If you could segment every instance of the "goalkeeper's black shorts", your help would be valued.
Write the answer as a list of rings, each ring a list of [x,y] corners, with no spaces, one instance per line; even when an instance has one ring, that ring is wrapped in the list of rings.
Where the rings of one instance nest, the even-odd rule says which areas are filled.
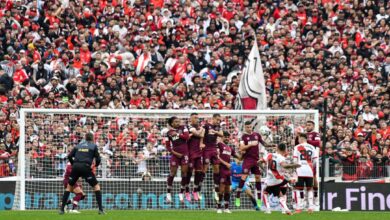
[[[84,178],[89,185],[93,187],[98,184],[98,182],[94,173],[93,173],[90,165],[86,163],[74,163],[72,167],[72,170],[70,175],[68,184],[71,186],[74,186],[77,181],[80,177]]]

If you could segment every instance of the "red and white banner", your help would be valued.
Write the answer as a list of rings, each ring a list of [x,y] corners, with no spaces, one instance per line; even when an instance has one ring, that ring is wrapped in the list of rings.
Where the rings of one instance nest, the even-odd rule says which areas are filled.
[[[261,63],[259,51],[256,39],[254,40],[254,44],[249,55],[242,72],[240,82],[238,94],[236,101],[236,109],[267,109],[267,103],[265,85],[264,75]]]
[[[151,60],[151,57],[149,53],[144,53],[140,55],[136,60],[134,64],[134,65],[136,68],[136,74],[138,75],[142,73],[147,65],[148,65]]]

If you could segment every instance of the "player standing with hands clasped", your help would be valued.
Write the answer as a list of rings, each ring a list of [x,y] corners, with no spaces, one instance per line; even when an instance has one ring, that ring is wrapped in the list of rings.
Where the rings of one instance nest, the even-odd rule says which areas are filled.
[[[223,198],[224,201],[224,212],[227,213],[232,213],[229,209],[230,196],[231,184],[231,165],[230,163],[231,157],[238,158],[238,157],[234,149],[228,145],[230,137],[230,136],[229,132],[225,131],[223,132],[224,138],[223,136],[223,141],[218,143],[219,152],[219,156],[218,157],[220,161],[221,165],[220,166],[220,187],[218,195],[219,195],[219,198],[217,202],[217,213],[222,213],[221,204]]]
[[[95,193],[97,202],[99,209],[99,214],[106,214],[103,210],[102,203],[102,195],[100,187],[91,167],[94,159],[96,168],[100,165],[101,159],[98,149],[97,145],[93,143],[93,134],[88,132],[85,136],[85,140],[80,143],[74,148],[72,150],[68,156],[68,160],[72,165],[72,170],[70,174],[69,181],[66,190],[63,195],[61,207],[59,214],[64,214],[64,209],[69,197],[70,193],[75,185],[77,181],[82,176],[86,181],[93,189]]]
[[[190,122],[188,128],[190,133],[190,137],[188,141],[189,157],[190,162],[189,163],[189,169],[187,177],[187,184],[189,185],[193,171],[195,172],[194,182],[193,197],[195,201],[199,201],[200,197],[199,193],[201,189],[201,183],[203,176],[203,169],[202,171],[203,165],[202,156],[201,143],[202,145],[205,129],[199,125],[199,118],[197,113],[192,113],[190,117]],[[188,186],[186,189],[186,198],[190,196],[187,190]]]
[[[295,186],[294,196],[296,204],[296,213],[300,213],[303,207],[301,203],[304,198],[304,190],[306,186],[309,207],[308,208],[308,213],[313,213],[313,178],[315,173],[316,163],[316,159],[318,158],[317,153],[315,147],[307,143],[307,137],[306,133],[298,133],[298,141],[299,143],[296,147],[295,145],[293,154],[294,162],[301,165],[297,170],[298,180]]]
[[[204,125],[205,132],[204,135],[204,142],[203,140],[204,145],[200,145],[203,151],[203,158],[204,162],[203,171],[203,179],[207,172],[210,164],[211,163],[213,167],[213,179],[215,192],[214,195],[215,200],[218,201],[219,199],[218,193],[219,191],[219,184],[220,180],[219,169],[219,164],[220,162],[218,158],[218,154],[217,137],[223,137],[223,132],[220,127],[221,119],[221,114],[214,114],[212,118],[212,124],[208,123]]]
[[[240,196],[243,187],[248,176],[250,172],[255,175],[255,186],[257,193],[257,199],[258,207],[261,207],[261,174],[260,170],[258,166],[258,162],[260,158],[259,153],[260,145],[259,147],[260,142],[264,147],[266,144],[262,139],[261,135],[253,131],[252,125],[250,121],[246,121],[244,127],[244,133],[241,138],[240,145],[239,149],[243,158],[243,174],[240,181],[237,191],[235,203],[236,206],[239,207],[241,203],[240,200]]]
[[[295,169],[301,166],[298,164],[286,164],[284,155],[286,154],[286,150],[287,146],[283,143],[280,143],[277,148],[276,153],[269,153],[266,158],[267,162],[267,173],[266,184],[267,186],[264,191],[263,198],[263,202],[266,208],[265,214],[269,214],[271,213],[270,209],[270,205],[268,199],[268,195],[271,194],[275,197],[279,197],[279,202],[283,210],[287,215],[291,215],[292,213],[287,206],[286,201],[286,195],[287,189],[286,185],[290,182],[293,183],[294,179],[288,179],[283,170],[286,169]]]
[[[168,123],[171,128],[167,134],[166,146],[167,150],[171,153],[170,164],[170,173],[167,179],[167,192],[166,201],[171,204],[172,200],[172,196],[171,194],[174,177],[175,177],[177,172],[178,166],[181,166],[182,177],[181,182],[181,186],[179,196],[180,201],[184,203],[184,196],[183,194],[185,190],[187,182],[188,164],[189,160],[188,155],[188,148],[187,141],[189,138],[189,132],[186,127],[181,125],[181,120],[174,116],[168,119]],[[186,199],[190,201],[191,200],[189,196],[186,196]]]

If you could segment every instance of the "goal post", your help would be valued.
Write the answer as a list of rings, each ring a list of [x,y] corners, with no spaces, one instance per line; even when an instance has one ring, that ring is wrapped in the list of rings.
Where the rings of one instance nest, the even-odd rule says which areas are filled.
[[[186,125],[191,113],[198,113],[201,124],[209,120],[215,112],[222,116],[221,127],[232,133],[231,145],[238,149],[238,139],[242,132],[240,128],[244,121],[251,120],[255,126],[254,129],[262,135],[267,142],[276,144],[287,141],[291,150],[297,133],[303,129],[307,120],[315,121],[315,131],[319,132],[319,114],[317,110],[124,110],[102,109],[20,109],[20,132],[18,164],[13,208],[19,210],[42,209],[58,209],[64,188],[62,184],[64,168],[66,164],[66,153],[82,139],[82,135],[86,132],[93,132],[97,144],[102,155],[102,163],[95,171],[102,186],[103,198],[103,203],[107,209],[208,209],[215,208],[212,193],[213,186],[211,173],[206,174],[206,178],[202,188],[202,202],[190,202],[180,203],[177,196],[181,179],[179,171],[174,181],[173,192],[173,203],[169,204],[165,203],[166,180],[169,170],[169,155],[164,148],[163,138],[167,127],[167,118],[174,116],[179,117]],[[87,183],[82,183],[86,198],[80,202],[81,209],[90,209],[96,207],[93,194]],[[240,209],[252,209],[251,203],[247,196],[243,195]]]

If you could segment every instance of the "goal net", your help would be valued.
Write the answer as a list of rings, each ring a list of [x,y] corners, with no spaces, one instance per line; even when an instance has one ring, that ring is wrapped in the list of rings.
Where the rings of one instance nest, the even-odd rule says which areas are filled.
[[[295,143],[297,133],[304,130],[306,121],[311,120],[315,122],[315,128],[318,132],[318,111],[314,110],[297,111],[273,110],[266,111],[252,110],[216,111],[212,110],[126,110],[58,109],[22,109],[20,113],[20,148],[17,172],[13,209],[58,209],[64,189],[63,182],[63,177],[67,161],[66,157],[71,148],[79,143],[86,132],[93,132],[95,142],[99,147],[102,158],[102,164],[94,170],[102,188],[103,206],[108,209],[211,209],[216,207],[213,194],[213,182],[211,168],[207,173],[202,186],[201,200],[181,203],[178,196],[180,185],[180,170],[175,178],[172,193],[172,203],[166,203],[166,180],[169,173],[169,160],[170,156],[165,147],[164,137],[168,128],[167,121],[169,117],[176,116],[180,118],[184,124],[188,124],[188,120],[191,113],[195,112],[199,114],[201,124],[211,120],[213,114],[218,113],[222,116],[221,129],[231,132],[232,136],[230,143],[237,150],[243,122],[249,120],[254,124],[254,130],[260,133],[266,142],[276,144],[283,142],[288,143],[290,152]],[[79,204],[80,209],[89,209],[96,208],[95,196],[90,186],[83,179],[81,184],[86,197]],[[243,192],[240,209],[252,209],[252,204],[247,196]],[[278,202],[271,199],[271,206],[278,207]],[[269,152],[274,150],[263,148],[260,153]],[[193,178],[189,187],[193,188]],[[254,179],[251,175],[250,180],[253,184]],[[251,191],[256,195],[254,186]],[[231,193],[233,201],[235,193]],[[231,209],[238,209],[232,205]]]

